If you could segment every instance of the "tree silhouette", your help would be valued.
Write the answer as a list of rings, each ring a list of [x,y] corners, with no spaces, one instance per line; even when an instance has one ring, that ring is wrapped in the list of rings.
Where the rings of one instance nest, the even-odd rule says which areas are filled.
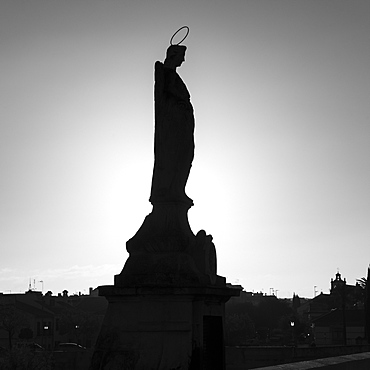
[[[33,336],[33,331],[29,328],[25,328],[25,327],[21,329],[19,334],[18,337],[19,339],[23,339],[28,340],[32,338]]]
[[[4,329],[8,333],[8,337],[9,349],[12,349],[12,341],[13,337],[21,328],[28,327],[29,323],[27,317],[13,305],[0,305],[0,328]]]
[[[368,282],[370,278],[370,265],[368,268],[367,278],[363,277],[359,279],[356,279],[356,282],[359,287],[361,287],[362,295],[365,311],[365,337],[367,340],[369,344],[370,342],[370,295]]]
[[[226,314],[225,319],[225,329],[226,344],[230,346],[237,345],[243,345],[247,344],[252,341],[255,337],[256,333],[254,324],[247,312],[236,312]]]
[[[363,289],[366,289],[367,285],[367,278],[365,277],[363,277],[359,279],[356,279],[356,283]]]
[[[368,282],[370,278],[370,267],[369,265],[368,269],[366,281],[365,286],[365,292],[364,296],[365,296],[364,300],[365,312],[365,336],[367,339],[368,343],[370,343],[370,297],[369,286]],[[365,278],[360,279],[364,281]]]
[[[84,339],[86,341],[96,333],[99,329],[101,324],[101,320],[97,315],[79,310],[75,308],[71,308],[64,311],[61,317],[60,328],[60,335],[68,334],[75,339],[78,344],[83,344]]]
[[[241,345],[251,341],[251,339],[255,339],[262,343],[268,342],[273,331],[284,331],[285,327],[283,323],[290,323],[290,317],[292,316],[292,310],[288,303],[273,297],[268,296],[263,298],[257,305],[250,302],[236,303],[230,303],[226,305],[226,315],[225,319],[226,337],[229,345]],[[290,329],[290,324],[286,325]]]

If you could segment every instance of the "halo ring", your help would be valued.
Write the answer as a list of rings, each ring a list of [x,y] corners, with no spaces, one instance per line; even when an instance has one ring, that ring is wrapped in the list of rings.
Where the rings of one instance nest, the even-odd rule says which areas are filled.
[[[179,45],[186,39],[188,35],[190,30],[188,26],[183,26],[177,30],[172,36],[170,40],[170,44],[171,46],[174,45]],[[183,29],[186,28],[187,30],[187,31],[183,39],[179,42],[175,44],[172,43],[173,40],[176,35]]]

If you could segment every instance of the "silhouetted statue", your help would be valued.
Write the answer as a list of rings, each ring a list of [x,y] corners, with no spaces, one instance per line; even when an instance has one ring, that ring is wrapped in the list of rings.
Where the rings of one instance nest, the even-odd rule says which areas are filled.
[[[155,65],[155,89],[154,93],[155,103],[155,128],[154,151],[155,157],[150,200],[152,204],[160,202],[185,202],[191,206],[194,202],[185,194],[185,188],[194,155],[194,121],[193,108],[190,102],[190,95],[186,86],[175,69],[180,66],[184,60],[186,47],[182,45],[171,45],[167,50],[167,54],[164,63],[157,61]]]
[[[179,45],[188,35],[189,27],[183,26],[172,36],[165,61],[155,63],[155,157],[150,200],[153,207],[134,236],[126,242],[126,246],[129,256],[120,274],[114,276],[114,285],[99,286],[99,294],[107,298],[108,306],[91,362],[90,370],[143,369],[225,369],[223,328],[225,303],[230,297],[239,295],[241,287],[228,287],[224,277],[217,275],[217,259],[215,246],[210,235],[203,230],[194,235],[190,227],[187,213],[193,202],[184,192],[194,155],[194,117],[189,92],[175,69],[183,63],[186,47]],[[185,37],[177,44],[171,43],[177,34],[186,29]]]
[[[187,212],[194,202],[185,194],[185,188],[194,156],[194,115],[189,93],[186,86],[176,71],[177,67],[181,66],[185,59],[186,47],[178,44],[172,44],[173,37],[183,29],[188,27],[184,26],[175,33],[170,42],[164,63],[157,61],[155,65],[155,83],[154,92],[155,106],[154,165],[150,201],[153,205],[153,209],[134,236],[125,243],[129,256],[121,273],[114,278],[117,286],[154,284],[158,285],[165,284],[182,286],[183,285],[215,284],[217,279],[215,246],[212,242],[212,237],[202,230],[195,236],[190,227]]]

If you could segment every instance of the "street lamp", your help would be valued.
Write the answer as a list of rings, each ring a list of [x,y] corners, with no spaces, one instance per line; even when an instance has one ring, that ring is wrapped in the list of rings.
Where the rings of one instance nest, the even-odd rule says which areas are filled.
[[[292,331],[292,338],[293,346],[295,346],[295,338],[294,329],[295,323],[292,319],[290,322],[290,323]]]

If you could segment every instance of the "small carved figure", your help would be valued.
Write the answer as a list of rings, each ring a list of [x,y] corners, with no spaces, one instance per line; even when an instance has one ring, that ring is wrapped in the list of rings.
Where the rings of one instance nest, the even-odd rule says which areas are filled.
[[[184,202],[191,206],[194,202],[185,194],[185,188],[194,155],[194,121],[193,108],[190,101],[190,95],[185,84],[175,70],[184,62],[186,47],[182,45],[171,45],[167,50],[167,54],[164,63],[157,61],[155,65],[155,87],[154,91],[155,105],[155,128],[154,149],[155,157],[150,200],[152,204],[160,202]]]

